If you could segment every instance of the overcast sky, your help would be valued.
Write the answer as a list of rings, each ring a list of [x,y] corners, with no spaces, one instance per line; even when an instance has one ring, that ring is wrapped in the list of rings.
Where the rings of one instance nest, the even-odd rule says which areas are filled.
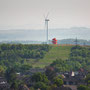
[[[49,24],[49,28],[61,28],[78,27],[86,27],[90,28],[90,0],[0,0],[0,30],[3,29],[44,29],[44,15],[46,15],[49,11],[50,13],[48,17],[50,20]]]

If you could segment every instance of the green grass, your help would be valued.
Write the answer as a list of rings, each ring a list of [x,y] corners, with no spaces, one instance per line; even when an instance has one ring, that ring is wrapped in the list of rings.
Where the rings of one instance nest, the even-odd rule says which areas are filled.
[[[38,61],[33,63],[33,67],[38,67],[45,68],[43,67],[47,66],[57,59],[61,59],[65,60],[68,59],[70,52],[70,50],[72,46],[64,46],[56,45],[52,45],[52,49],[48,52],[46,54],[44,58],[39,60]]]

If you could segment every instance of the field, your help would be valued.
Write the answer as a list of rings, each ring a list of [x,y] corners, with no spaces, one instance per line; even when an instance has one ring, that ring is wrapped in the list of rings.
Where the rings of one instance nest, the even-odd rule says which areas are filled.
[[[46,53],[45,57],[43,59],[37,60],[30,60],[30,62],[33,66],[34,67],[39,67],[43,68],[43,67],[47,66],[57,59],[61,59],[66,60],[69,56],[71,47],[73,46],[69,45],[51,45],[52,47],[50,51]]]

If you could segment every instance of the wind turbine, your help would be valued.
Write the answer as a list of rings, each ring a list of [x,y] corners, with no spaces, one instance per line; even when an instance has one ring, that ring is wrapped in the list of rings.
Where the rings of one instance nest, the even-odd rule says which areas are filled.
[[[44,15],[45,20],[45,24],[46,34],[46,42],[48,45],[48,21],[50,21],[48,18],[49,13],[48,11],[46,18]]]

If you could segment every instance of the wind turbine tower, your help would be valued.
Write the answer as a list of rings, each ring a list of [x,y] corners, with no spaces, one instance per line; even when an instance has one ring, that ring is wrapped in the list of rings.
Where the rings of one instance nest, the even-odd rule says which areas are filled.
[[[46,35],[46,41],[48,45],[48,21],[50,21],[48,18],[48,16],[49,12],[45,18],[45,23]]]

